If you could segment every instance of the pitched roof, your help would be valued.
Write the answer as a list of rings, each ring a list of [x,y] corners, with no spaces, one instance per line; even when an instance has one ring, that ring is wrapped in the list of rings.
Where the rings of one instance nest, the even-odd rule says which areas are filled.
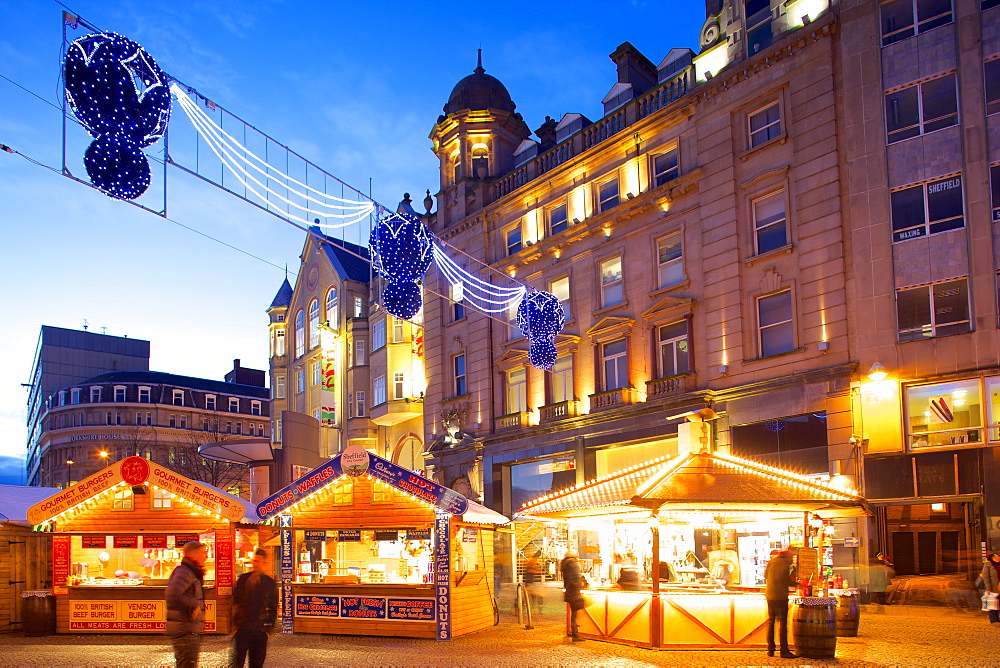
[[[318,239],[322,239],[321,246],[332,265],[342,280],[351,280],[367,284],[372,279],[372,273],[370,259],[371,255],[368,248],[323,234],[319,228],[314,226],[309,231]]]
[[[276,308],[286,308],[290,305],[293,294],[293,288],[286,277],[270,305],[267,310],[269,311]]]
[[[226,382],[153,371],[117,371],[102,374],[74,384],[73,387],[118,383],[147,383],[151,385],[164,385],[229,395],[236,395],[262,399],[269,399],[269,392],[267,388],[235,383]]]

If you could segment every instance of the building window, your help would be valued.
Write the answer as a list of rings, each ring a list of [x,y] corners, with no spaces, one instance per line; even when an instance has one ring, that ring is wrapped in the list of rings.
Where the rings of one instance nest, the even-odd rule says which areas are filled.
[[[142,423],[142,417],[143,415],[141,411],[140,412],[136,412],[135,417],[135,425],[141,425]]]
[[[275,378],[274,398],[281,399],[285,398],[286,390],[286,378],[284,374],[277,374]]]
[[[782,134],[779,103],[775,102],[767,107],[749,114],[749,126],[750,148],[756,147],[778,137]]]
[[[262,403],[257,400],[251,400],[251,415],[255,415],[258,416],[262,415]]]
[[[464,353],[453,357],[453,378],[454,396],[460,396],[466,394],[467,390],[466,369],[466,361]]]
[[[116,411],[115,414],[115,425],[121,425],[122,423],[122,414],[120,411]]]
[[[615,207],[620,203],[618,175],[600,184],[598,191],[599,193],[599,204],[598,208],[599,212],[603,212]]]
[[[517,315],[518,303],[514,303],[507,309],[507,316],[509,324],[508,336],[508,340],[513,340],[524,337],[524,333],[518,325]]]
[[[296,393],[304,393],[306,385],[305,378],[305,371],[302,367],[296,370]]]
[[[355,404],[356,408],[355,415],[357,417],[365,417],[366,413],[366,395],[365,391],[355,391]]]
[[[678,152],[676,148],[672,148],[669,150],[658,154],[653,157],[654,177],[656,186],[662,185],[678,177],[679,175],[679,167]]]
[[[177,420],[176,415],[172,414],[171,413],[168,417],[168,426],[171,428],[176,428],[177,424]]]
[[[187,416],[185,415],[181,415],[179,419],[179,426],[182,430],[187,428]]]
[[[328,292],[326,298],[326,315],[327,325],[336,330],[339,330],[338,295],[337,288],[331,287]]]
[[[993,221],[1000,221],[1000,165],[991,165],[990,170],[991,196],[992,215],[991,217]]]
[[[393,488],[389,485],[379,480],[372,480],[372,504],[388,504],[393,503],[394,499],[393,492]]]
[[[561,303],[566,321],[571,320],[570,291],[570,278],[565,276],[554,280],[549,285],[549,290]]]
[[[216,395],[209,394],[205,396],[205,406],[206,410],[213,410],[211,411],[217,410]]]
[[[338,506],[353,505],[353,480],[348,476],[341,476],[334,484],[333,505]]]
[[[758,298],[757,303],[758,312],[760,357],[765,357],[790,351],[795,348],[793,318],[792,295],[790,289],[773,295]]]
[[[551,371],[551,402],[556,403],[573,400],[575,396],[573,381],[573,358],[571,354],[566,354],[557,357]]]
[[[747,55],[750,57],[769,47],[773,40],[771,25],[771,12],[769,0],[747,0],[744,7],[745,13],[747,40]]]
[[[994,59],[984,63],[985,86],[986,102],[986,110],[988,115],[1000,112],[1000,59]]]
[[[522,249],[522,231],[520,222],[515,226],[505,231],[505,238],[507,255],[512,255],[518,252]]]
[[[70,391],[70,398],[71,396],[70,403],[73,405],[81,403],[81,388],[72,388]]]
[[[689,372],[690,368],[688,338],[688,322],[682,321],[658,327],[659,365],[659,372],[661,378]]]
[[[600,265],[602,293],[602,307],[607,307],[621,303],[624,299],[623,288],[622,260],[621,256],[617,256],[604,261]]]
[[[309,349],[316,347],[319,343],[319,333],[320,311],[318,300],[314,299],[309,303]]]
[[[604,390],[608,391],[629,386],[628,373],[627,346],[626,338],[602,345],[602,351]]]
[[[392,333],[392,343],[404,343],[404,320],[393,316],[392,319],[393,324]]]
[[[996,441],[1000,440],[1000,377],[986,378],[987,408],[988,412],[989,430],[988,437],[990,441]]]
[[[475,144],[472,149],[472,163],[474,175],[478,178],[485,178],[489,176],[489,156],[488,147],[483,144]]]
[[[114,402],[119,403],[126,401],[126,388],[123,386],[114,386]]]
[[[314,361],[309,364],[310,374],[310,382],[311,386],[315,386],[321,384],[322,380],[322,369],[321,365],[318,361]]]
[[[380,349],[386,345],[386,324],[384,320],[381,320],[374,323],[372,327],[372,342],[373,340],[372,350],[375,351]]]
[[[397,400],[405,399],[408,395],[406,389],[405,372],[397,371],[393,373],[394,389],[394,398]]]
[[[900,343],[921,340],[927,338],[968,332],[972,330],[969,314],[968,282],[965,278],[912,288],[897,290],[896,295],[898,327],[898,339]]]
[[[354,346],[355,350],[354,361],[354,366],[362,366],[366,365],[366,344],[364,339],[357,339]]]
[[[354,306],[353,315],[354,318],[360,318],[364,317],[363,301],[361,296],[355,296],[353,302]]]
[[[758,255],[788,245],[784,192],[780,191],[757,200],[752,203],[755,239]]]
[[[964,208],[961,176],[953,176],[890,192],[890,204],[894,242],[903,241],[928,235],[964,227]]]
[[[233,431],[233,422],[230,420],[225,422],[225,433],[229,434],[234,432]]]
[[[296,315],[295,322],[295,351],[296,357],[299,357],[305,353],[305,315],[303,311],[299,310]]]
[[[683,278],[682,247],[682,233],[678,231],[657,240],[658,276],[659,283],[657,287],[662,288],[681,282]]]
[[[372,383],[373,399],[373,406],[378,406],[387,402],[386,375],[379,375],[373,379]]]
[[[240,412],[240,403],[238,398],[229,398],[228,403],[228,412]]]
[[[958,124],[957,94],[955,73],[925,82],[886,94],[885,103],[887,142],[892,143]]]
[[[507,414],[527,412],[527,370],[523,367],[506,372],[506,410]]]
[[[130,511],[134,509],[134,496],[131,487],[127,487],[113,492],[113,510],[118,511]]]
[[[138,389],[138,403],[151,403],[151,387],[140,386]]]
[[[908,439],[911,448],[918,448],[982,442],[982,405],[979,379],[905,388]]]
[[[184,390],[172,390],[172,405],[179,406],[184,406]]]
[[[242,435],[242,431],[243,423],[241,422],[236,422],[235,425],[235,434],[240,435]]]
[[[274,426],[272,431],[273,437],[274,442],[278,443],[282,442],[282,422],[280,418],[274,419]]]
[[[554,235],[559,233],[566,229],[568,225],[567,207],[565,203],[551,207],[548,211],[549,234]]]
[[[450,286],[450,294],[452,302],[452,311],[453,321],[464,319],[466,314],[465,305],[461,302],[464,298],[464,287],[462,283],[452,283]]]
[[[90,387],[90,403],[97,403],[101,402],[101,387]]]
[[[275,330],[275,352],[276,356],[284,356],[286,351],[285,334],[285,327],[280,327]]]
[[[152,414],[151,412],[147,412],[145,418],[145,422],[146,426],[152,426]]]
[[[880,4],[881,22],[882,46],[886,46],[917,34],[949,23],[953,20],[951,0],[889,0]]]

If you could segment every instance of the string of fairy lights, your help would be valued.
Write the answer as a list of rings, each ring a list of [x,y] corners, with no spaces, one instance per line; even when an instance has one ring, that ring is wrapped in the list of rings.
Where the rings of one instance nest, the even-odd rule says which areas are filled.
[[[515,311],[514,320],[529,342],[528,361],[539,369],[551,369],[556,359],[555,337],[561,332],[566,316],[556,296],[518,283],[510,287],[495,285],[464,269],[444,251],[444,242],[434,236],[415,213],[392,213],[369,198],[358,201],[330,195],[297,180],[263,159],[225,130],[190,97],[198,92],[170,80],[141,45],[114,33],[98,32],[78,38],[67,48],[63,66],[66,96],[70,108],[94,139],[83,160],[92,183],[113,198],[129,201],[141,196],[150,186],[150,168],[142,149],[161,139],[169,122],[171,93],[198,134],[229,173],[258,201],[252,203],[309,233],[313,225],[330,230],[351,226],[374,214],[378,214],[369,242],[373,270],[388,282],[381,298],[385,312],[409,321],[422,309],[422,279],[433,261],[451,286],[451,295],[442,298],[465,303],[488,316]],[[475,260],[484,267],[496,272],[483,261]]]

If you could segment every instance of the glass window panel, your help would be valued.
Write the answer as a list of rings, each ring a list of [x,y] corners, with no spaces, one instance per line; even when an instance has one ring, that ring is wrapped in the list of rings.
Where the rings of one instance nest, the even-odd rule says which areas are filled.
[[[657,155],[654,159],[654,165],[655,181],[657,186],[661,185],[676,178],[679,174],[679,165],[677,149],[673,149]]]
[[[508,255],[514,254],[521,250],[522,246],[522,233],[520,225],[519,225],[507,231],[507,251]]]
[[[971,443],[982,441],[982,404],[978,379],[906,388],[906,399],[907,426],[911,448]]]
[[[893,232],[897,232],[924,225],[926,221],[925,214],[923,186],[915,186],[901,190],[895,191],[890,194],[890,202]],[[905,236],[894,233],[894,241],[924,235],[921,229],[918,233]]]
[[[659,287],[665,287],[680,282],[683,278],[682,249],[682,238],[680,232],[669,235],[658,240],[658,259]]]
[[[552,377],[551,381],[552,389],[552,403],[557,403],[574,399],[573,382],[573,368],[572,355],[564,355],[556,358],[555,364],[552,369]]]
[[[969,320],[969,307],[967,289],[967,280],[962,280],[946,282],[934,285],[934,316],[936,325],[955,323]]]
[[[564,204],[553,207],[549,212],[549,218],[550,234],[557,234],[567,228],[567,206]]]
[[[576,484],[576,465],[575,458],[569,457],[511,465],[510,470],[511,500],[511,509],[518,509],[528,502],[542,495],[560,489],[566,488]]]
[[[914,30],[913,9],[912,0],[891,0],[881,4],[881,20],[883,40],[883,46],[890,44],[915,34]]]
[[[1000,59],[997,59],[986,62],[984,65],[987,112],[989,114],[1000,112]]]
[[[918,86],[912,86],[905,89],[891,93],[886,95],[886,123],[889,143],[916,136],[920,133],[919,122]]]
[[[986,391],[988,399],[987,403],[989,424],[991,425],[989,432],[989,440],[994,441],[1000,440],[1000,377],[986,378]]]
[[[785,220],[785,204],[783,192],[778,192],[754,202],[753,205],[755,226],[757,242],[757,252],[762,253],[779,248],[787,244],[787,236]]]
[[[953,452],[941,452],[939,453],[927,453],[916,456],[917,480],[917,493],[921,496],[943,496],[956,494],[956,479],[955,456]]]
[[[931,313],[928,286],[897,291],[897,311],[899,331],[927,328],[931,326]]]
[[[792,316],[791,299],[791,294],[789,290],[775,295],[761,298],[759,301],[761,326],[767,326],[790,320]]]
[[[600,205],[600,211],[605,211],[618,205],[619,203],[619,189],[617,177],[602,184],[599,189]]]
[[[917,9],[918,31],[921,32],[952,22],[952,13],[951,0],[917,0],[916,5]]]
[[[732,427],[732,452],[736,455],[749,457],[773,465],[809,473],[829,472],[826,414],[821,412],[793,416]]]
[[[1000,220],[1000,165],[995,165],[990,168],[992,213],[992,219],[996,221]]]
[[[927,183],[928,220],[931,233],[964,227],[964,212],[961,177],[956,176]]]
[[[951,74],[922,84],[924,132],[929,132],[957,124],[957,104],[956,81],[955,75]]]
[[[906,498],[915,496],[915,491],[912,462],[912,456],[892,456],[890,457],[866,457],[864,469],[866,493],[869,498],[881,499],[896,498]]]

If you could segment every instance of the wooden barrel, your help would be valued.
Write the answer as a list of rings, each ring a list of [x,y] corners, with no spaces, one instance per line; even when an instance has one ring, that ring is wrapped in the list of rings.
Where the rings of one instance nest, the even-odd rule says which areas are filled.
[[[860,611],[858,596],[854,595],[838,595],[838,605],[836,611],[836,635],[839,637],[855,637],[858,635]]]
[[[797,654],[801,657],[823,659],[834,658],[836,647],[836,617],[833,599],[807,599],[796,605],[792,621],[793,645]]]

